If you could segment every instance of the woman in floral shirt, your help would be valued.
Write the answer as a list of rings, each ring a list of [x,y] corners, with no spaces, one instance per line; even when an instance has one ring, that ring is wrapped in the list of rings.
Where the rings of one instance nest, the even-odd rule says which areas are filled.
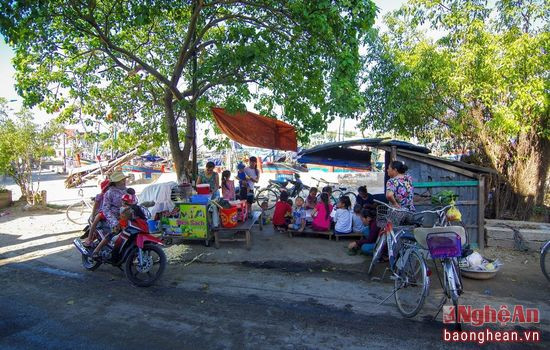
[[[120,171],[115,171],[109,178],[111,184],[104,197],[102,207],[102,212],[104,213],[107,222],[112,229],[118,226],[118,222],[120,215],[120,209],[122,206],[122,197],[126,192],[126,176]]]
[[[411,211],[416,211],[413,203],[414,191],[412,176],[405,174],[408,168],[402,161],[393,161],[388,168],[388,174],[390,177],[386,184],[386,197],[392,206],[399,208],[407,209]]]

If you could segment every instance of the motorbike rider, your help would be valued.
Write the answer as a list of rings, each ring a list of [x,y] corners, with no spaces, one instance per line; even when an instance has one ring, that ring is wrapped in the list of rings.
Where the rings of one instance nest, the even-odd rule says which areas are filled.
[[[105,217],[106,222],[112,230],[118,229],[120,213],[120,210],[123,204],[122,198],[126,193],[126,180],[127,176],[121,171],[116,171],[109,176],[110,184],[109,188],[105,194],[101,210]],[[92,254],[92,256],[97,256],[101,249],[112,236],[109,233],[95,249]],[[131,196],[135,199],[135,196],[131,195]]]

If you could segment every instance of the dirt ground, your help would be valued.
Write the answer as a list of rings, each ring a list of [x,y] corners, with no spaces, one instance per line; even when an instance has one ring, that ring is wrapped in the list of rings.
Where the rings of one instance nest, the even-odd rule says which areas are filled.
[[[329,270],[339,272],[344,275],[366,279],[365,273],[371,258],[363,255],[349,256],[346,247],[349,240],[329,241],[325,238],[307,237],[289,238],[285,235],[276,233],[268,226],[262,231],[255,230],[253,237],[253,250],[247,251],[239,244],[226,243],[219,249],[204,246],[202,242],[187,242],[171,245],[165,249],[171,264],[203,263],[243,265],[260,268],[310,273]],[[72,240],[80,235],[81,225],[76,225],[68,221],[63,210],[46,208],[45,209],[25,210],[21,204],[16,205],[0,211],[0,266],[12,263],[21,262],[43,257],[72,248]],[[504,264],[496,277],[490,280],[476,280],[464,279],[465,289],[489,296],[497,296],[550,304],[549,284],[540,271],[539,252],[522,252],[506,249],[486,248],[483,256],[493,259],[498,258]],[[380,266],[380,275],[384,269]]]
[[[164,274],[154,287],[143,289],[130,286],[122,271],[110,266],[102,266],[94,272],[85,271],[80,264],[81,258],[71,242],[81,234],[82,226],[69,223],[63,210],[47,209],[24,211],[20,205],[0,211],[0,281],[5,287],[0,292],[0,348],[21,349],[115,349],[140,347],[144,338],[152,348],[282,349],[448,348],[448,344],[442,341],[441,313],[434,319],[442,292],[435,274],[431,277],[430,293],[420,314],[413,319],[405,319],[399,313],[392,298],[383,303],[384,299],[392,295],[393,283],[388,277],[383,281],[372,280],[365,274],[371,258],[363,255],[349,256],[346,248],[349,240],[331,241],[325,238],[305,237],[289,237],[266,226],[261,232],[257,227],[252,230],[252,249],[247,251],[242,243],[222,243],[220,249],[205,246],[203,242],[184,242],[164,248],[170,262]],[[487,348],[544,348],[550,338],[550,315],[549,284],[540,271],[538,254],[488,249],[484,256],[500,259],[504,264],[497,276],[489,281],[464,280],[465,292],[460,298],[461,304],[476,307],[490,305],[497,309],[504,304],[540,308],[541,323],[513,329],[540,330],[543,341],[529,344],[492,344]],[[380,263],[373,276],[381,277],[385,267]],[[461,344],[460,348],[476,348],[475,344]],[[115,335],[114,329],[125,329]]]

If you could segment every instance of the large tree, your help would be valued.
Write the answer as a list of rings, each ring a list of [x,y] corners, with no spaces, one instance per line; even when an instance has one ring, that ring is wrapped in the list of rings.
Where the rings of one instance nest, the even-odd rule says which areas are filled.
[[[384,18],[389,30],[373,40],[366,58],[367,73],[365,81],[367,112],[364,124],[410,136],[416,136],[428,141],[435,138],[454,147],[476,150],[479,164],[496,169],[504,182],[502,204],[515,217],[528,217],[534,205],[542,205],[549,186],[550,143],[549,92],[549,54],[550,36],[549,29],[550,3],[546,0],[497,1],[493,9],[483,0],[410,0],[404,7]],[[434,41],[425,33],[427,28],[441,37]]]
[[[357,76],[360,70],[359,46],[374,21],[376,9],[370,0],[320,1],[298,0],[210,0],[177,1],[169,0],[104,1],[100,0],[56,0],[42,1],[24,0],[20,1],[3,1],[0,7],[0,28],[16,51],[17,88],[27,106],[40,105],[50,111],[62,111],[62,116],[69,120],[84,119],[84,123],[93,123],[93,118],[104,118],[110,109],[107,119],[126,125],[139,139],[148,140],[153,136],[160,142],[163,134],[167,136],[179,179],[189,178],[188,165],[194,139],[196,118],[208,118],[208,107],[217,104],[233,110],[242,109],[246,101],[256,101],[259,112],[271,115],[277,114],[296,126],[301,137],[324,130],[328,122],[338,115],[348,115],[361,108],[362,100],[358,90]]]

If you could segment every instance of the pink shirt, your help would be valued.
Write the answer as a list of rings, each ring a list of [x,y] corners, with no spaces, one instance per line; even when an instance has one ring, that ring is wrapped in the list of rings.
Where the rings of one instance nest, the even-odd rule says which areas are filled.
[[[324,203],[321,202],[316,205],[315,209],[317,213],[317,214],[313,220],[312,224],[312,228],[316,230],[329,230],[330,228],[330,220],[331,222],[330,212],[332,211],[333,205],[329,203],[329,209],[327,213]]]
[[[235,192],[234,181],[232,180],[226,180],[225,186],[223,183],[222,186],[222,196],[225,200],[232,201],[230,200],[235,200]]]

